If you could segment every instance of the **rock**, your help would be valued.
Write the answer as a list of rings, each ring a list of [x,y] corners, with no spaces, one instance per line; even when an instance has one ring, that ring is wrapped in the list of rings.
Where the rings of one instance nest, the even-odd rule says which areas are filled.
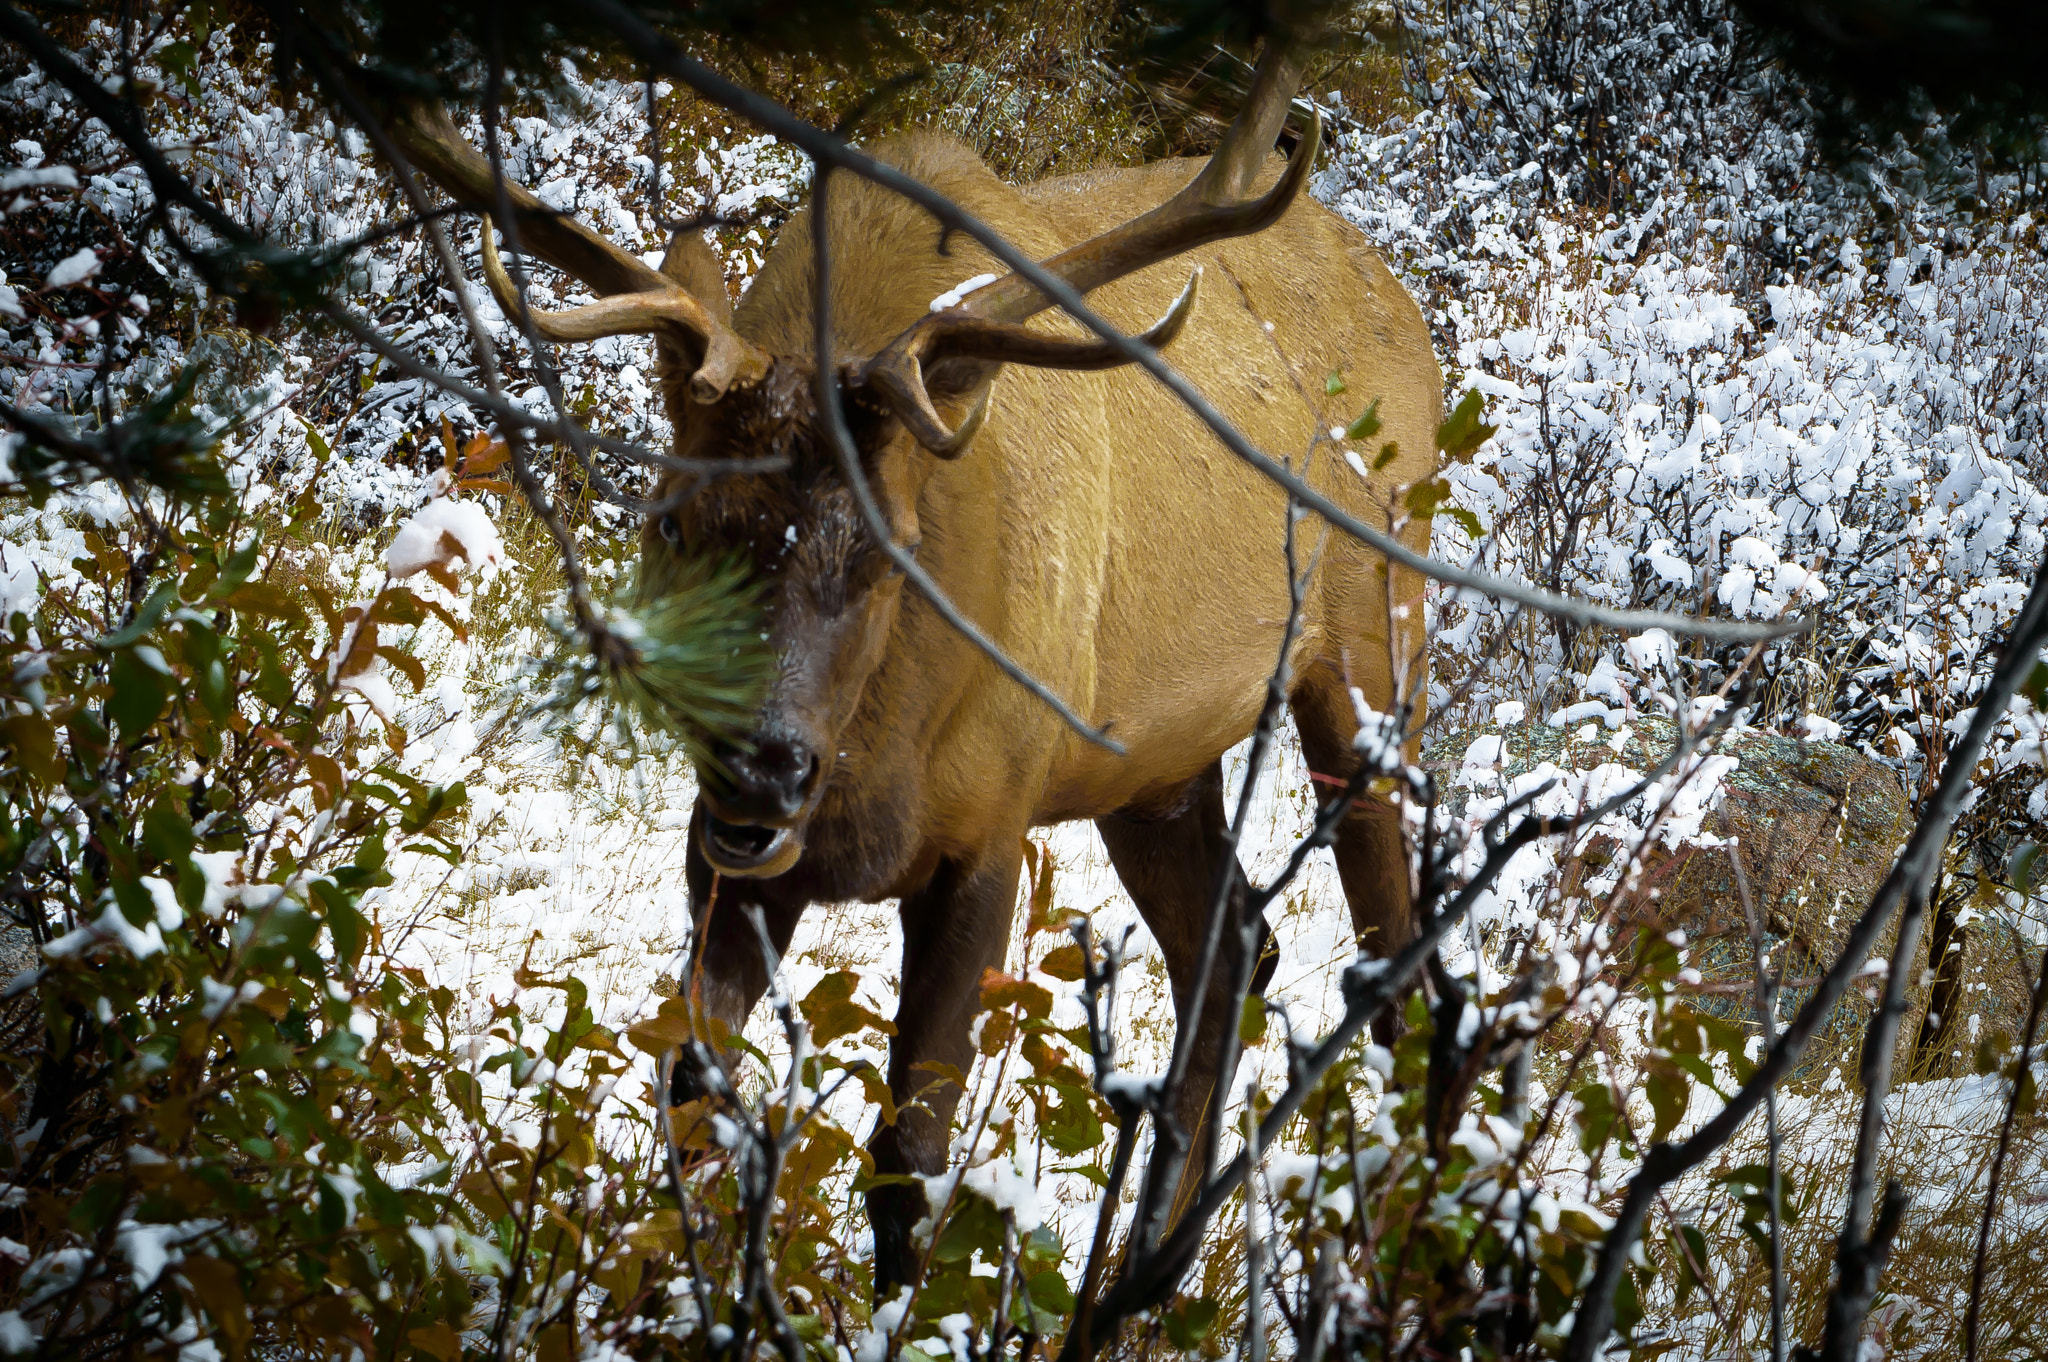
[[[1752,1022],[1753,953],[1733,859],[1739,854],[1752,901],[1766,926],[1766,946],[1787,983],[1780,997],[1780,1019],[1790,1019],[1812,993],[1797,984],[1823,973],[1885,876],[1911,828],[1906,797],[1896,772],[1841,745],[1744,730],[1721,739],[1716,750],[1740,763],[1724,780],[1725,799],[1703,822],[1703,830],[1736,845],[1653,851],[1629,908],[1643,920],[1685,931],[1692,947],[1689,962],[1702,976],[1697,1005],[1734,1020]],[[1510,779],[1547,761],[1567,770],[1589,771],[1608,761],[1646,772],[1671,751],[1677,732],[1668,720],[1611,712],[1597,719],[1578,714],[1560,728],[1536,720],[1450,735],[1430,747],[1427,763],[1452,785],[1472,746],[1496,735],[1503,740],[1499,769]],[[1823,1079],[1839,1065],[1844,1082],[1852,1082],[1875,982],[1855,987],[1833,1011],[1795,1075],[1795,1080]],[[2025,989],[1977,987],[1970,1004],[1986,1012],[1970,1029],[1999,1028],[2017,1036],[2024,1023]],[[1979,926],[1969,941],[1974,976],[2010,973],[2011,935]],[[1906,1076],[1926,996],[1924,967],[1917,971],[1900,1040],[1901,1080]],[[1605,866],[1616,848],[1597,844],[1563,870],[1567,889]],[[1873,953],[1887,955],[1895,935],[1889,932]],[[1617,753],[1611,744],[1624,726],[1629,734]]]

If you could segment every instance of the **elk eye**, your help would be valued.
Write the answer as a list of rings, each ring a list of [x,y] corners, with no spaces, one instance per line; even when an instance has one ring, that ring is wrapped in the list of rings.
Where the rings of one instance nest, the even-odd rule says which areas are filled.
[[[664,515],[659,523],[659,531],[663,539],[668,542],[671,546],[680,548],[682,543],[682,534],[678,523],[673,515]]]

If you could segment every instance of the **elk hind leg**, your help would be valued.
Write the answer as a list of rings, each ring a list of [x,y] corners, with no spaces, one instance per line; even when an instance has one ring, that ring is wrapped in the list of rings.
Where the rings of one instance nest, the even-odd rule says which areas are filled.
[[[1389,957],[1415,937],[1408,853],[1396,809],[1387,801],[1369,793],[1359,799],[1338,825],[1332,849],[1360,949],[1382,958]],[[1316,780],[1318,804],[1325,804],[1356,771],[1361,758],[1353,744],[1358,724],[1347,690],[1332,677],[1321,682],[1313,672],[1289,700],[1308,770],[1332,783]],[[1400,1032],[1400,1014],[1390,1008],[1372,1022],[1377,1042],[1390,1045]]]

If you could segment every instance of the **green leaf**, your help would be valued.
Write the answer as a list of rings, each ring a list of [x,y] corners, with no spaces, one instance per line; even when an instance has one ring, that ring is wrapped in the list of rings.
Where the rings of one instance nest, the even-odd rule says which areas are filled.
[[[118,728],[123,741],[131,745],[140,740],[167,708],[172,692],[172,680],[156,667],[137,657],[134,648],[117,653],[109,668],[110,690],[106,705],[107,714]]]
[[[2015,890],[2023,894],[2031,892],[2039,873],[2041,848],[2037,843],[2025,842],[2017,846],[2010,857],[2008,866],[2009,880]]]
[[[259,530],[239,549],[232,554],[209,591],[211,597],[218,598],[231,592],[245,583],[253,573],[256,566],[261,542],[261,534]]]
[[[1404,500],[1404,506],[1416,519],[1427,519],[1434,515],[1438,507],[1452,496],[1452,488],[1447,479],[1439,477],[1416,483],[1409,491]]]
[[[190,818],[176,797],[166,796],[155,801],[143,817],[143,842],[145,849],[159,860],[167,862],[185,857],[192,851],[196,843]]]
[[[183,623],[182,634],[184,658],[192,673],[194,689],[203,706],[215,720],[228,718],[230,701],[227,671],[221,655],[221,639],[211,627],[189,619]]]
[[[1338,371],[1333,370],[1327,376],[1324,383],[1324,391],[1326,395],[1334,396],[1339,395],[1346,391],[1346,386],[1341,375]]]
[[[1033,1303],[1041,1308],[1059,1315],[1069,1315],[1075,1307],[1076,1300],[1062,1273],[1056,1270],[1047,1269],[1032,1276],[1027,1280],[1027,1291]]]
[[[1164,1313],[1162,1321],[1167,1336],[1182,1352],[1193,1353],[1209,1334],[1218,1313],[1218,1303],[1207,1295],[1197,1299],[1178,1302]]]
[[[1383,444],[1372,464],[1373,471],[1381,471],[1399,457],[1399,447],[1398,442],[1390,441]]]
[[[1054,1150],[1065,1156],[1075,1156],[1095,1149],[1103,1142],[1104,1130],[1087,1089],[1079,1085],[1051,1080],[1026,1080],[1026,1086],[1034,1089],[1040,1133]]]
[[[2048,713],[2048,663],[2037,662],[2020,688],[2021,692],[2038,712]]]
[[[1458,462],[1468,462],[1474,452],[1496,433],[1497,427],[1484,423],[1485,400],[1476,388],[1467,392],[1447,419],[1439,426],[1436,439],[1438,447],[1448,458]]]
[[[97,641],[95,646],[103,651],[113,651],[128,647],[144,636],[156,626],[168,609],[178,599],[175,585],[165,584],[151,594],[137,611],[134,618],[127,626]]]
[[[93,1237],[112,1222],[121,1209],[126,1198],[126,1189],[121,1178],[117,1175],[106,1177],[92,1184],[69,1212],[68,1221],[71,1227],[80,1234]]]
[[[1614,1132],[1618,1115],[1608,1085],[1596,1082],[1588,1084],[1577,1091],[1576,1096],[1579,1108],[1577,1122],[1580,1128],[1580,1144],[1583,1152],[1590,1156],[1597,1154]]]
[[[1263,997],[1253,994],[1245,997],[1238,1028],[1240,1042],[1247,1045],[1254,1045],[1264,1041],[1268,1027],[1268,1015]]]
[[[1457,523],[1472,540],[1483,539],[1485,532],[1484,526],[1475,513],[1463,507],[1445,507],[1441,513]]]
[[[1376,396],[1364,411],[1345,430],[1345,439],[1356,441],[1368,439],[1382,429],[1382,423],[1379,413],[1381,399]]]
[[[312,423],[301,418],[308,447],[315,457],[318,463],[323,465],[332,459],[332,449],[319,431]]]
[[[1691,1081],[1675,1064],[1666,1061],[1652,1065],[1646,1085],[1646,1093],[1655,1117],[1651,1138],[1653,1144],[1663,1142],[1684,1117],[1690,1101]]]
[[[956,1195],[945,1224],[933,1246],[933,1258],[942,1263],[963,1263],[978,1251],[986,1261],[994,1264],[1000,1257],[1004,1231],[1001,1216],[984,1197],[962,1188]]]

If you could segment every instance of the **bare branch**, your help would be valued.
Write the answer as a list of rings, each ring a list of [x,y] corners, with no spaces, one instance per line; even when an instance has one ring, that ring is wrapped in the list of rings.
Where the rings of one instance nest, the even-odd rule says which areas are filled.
[[[1257,1144],[1244,1150],[1206,1185],[1173,1230],[1152,1253],[1134,1259],[1098,1306],[1086,1345],[1092,1349],[1106,1343],[1124,1317],[1157,1304],[1171,1291],[1207,1225],[1240,1183],[1247,1163],[1274,1141],[1322,1078],[1384,1007],[1403,993],[1448,932],[1458,925],[1516,853],[1537,839],[1593,824],[1628,805],[1673,771],[1706,740],[1732,723],[1733,709],[1722,712],[1703,735],[1684,734],[1672,753],[1639,781],[1566,824],[1530,815],[1502,836],[1504,824],[1550,787],[1547,783],[1513,800],[1490,819],[1483,834],[1488,856],[1447,907],[1423,919],[1418,935],[1388,960],[1359,956],[1341,976],[1345,1010],[1337,1025],[1293,1068],[1287,1085],[1257,1127]],[[1442,890],[1433,866],[1423,906]]]
[[[1977,1362],[1981,1309],[1991,1230],[1999,1194],[2001,1178],[2022,1102],[2033,1086],[2030,1076],[2034,1045],[2043,1008],[2044,998],[2048,998],[2048,950],[2044,950],[2040,970],[2032,997],[2026,1028],[2014,1071],[2013,1084],[2000,1129],[1999,1142],[1990,1168],[1984,1210],[1981,1218],[1973,1263],[1964,1332],[1964,1362]]]
[[[1772,1089],[1765,1098],[1768,1169],[1768,1223],[1771,1288],[1771,1362],[1785,1362],[1784,1302],[1785,1294],[1782,1230],[1781,1137],[1778,1121],[1776,1090]],[[1766,969],[1763,924],[1753,900],[1739,843],[1727,848],[1735,882],[1751,939],[1754,974],[1754,1002],[1765,1048],[1775,1046],[1777,997],[1782,972]]]

